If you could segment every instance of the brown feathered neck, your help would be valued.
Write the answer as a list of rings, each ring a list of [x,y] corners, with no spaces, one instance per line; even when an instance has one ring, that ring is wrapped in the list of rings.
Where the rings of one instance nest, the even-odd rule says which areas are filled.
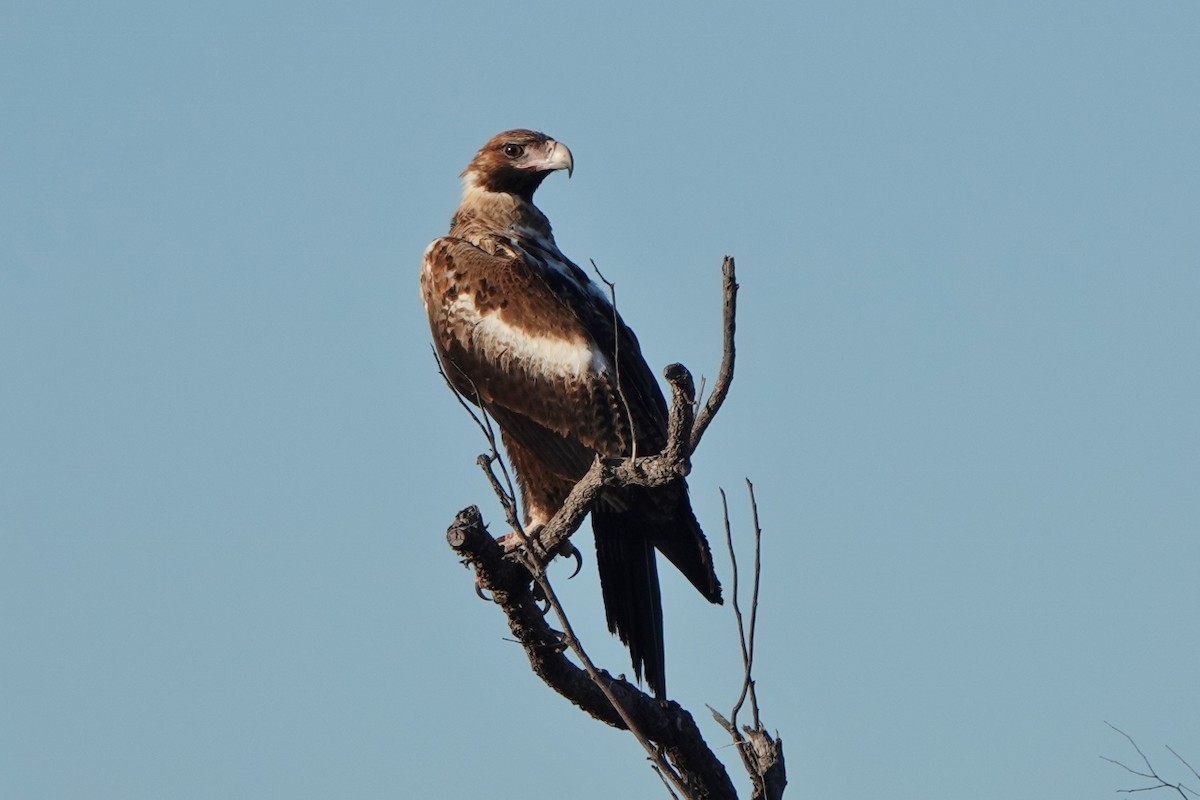
[[[542,133],[521,129],[504,132],[493,137],[479,150],[462,174],[464,188],[461,202],[452,220],[450,235],[476,243],[486,236],[531,233],[552,243],[553,237],[549,220],[533,203],[533,194],[544,179],[554,170],[567,169],[569,175],[574,166],[570,151],[563,145]]]

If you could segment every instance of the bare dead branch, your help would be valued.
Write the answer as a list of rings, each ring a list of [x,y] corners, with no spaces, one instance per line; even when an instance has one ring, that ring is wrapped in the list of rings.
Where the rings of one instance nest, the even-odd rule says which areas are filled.
[[[690,472],[690,452],[685,445],[692,433],[692,389],[694,385],[690,373],[681,364],[673,364],[664,371],[673,391],[668,423],[668,441],[662,453],[633,459],[609,460],[598,458],[581,480],[577,482],[559,510],[534,538],[531,545],[540,559],[548,559],[579,527],[603,487],[637,485],[651,487],[665,485]]]
[[[744,701],[749,688],[752,664],[745,631],[744,616],[740,607],[740,572],[738,568],[736,553],[733,542],[726,495],[723,489],[720,489],[723,513],[723,523],[731,565],[732,582],[731,597],[731,604],[737,626],[743,664],[743,681],[740,695],[734,705],[728,721],[722,725],[727,728],[737,729],[737,715]]]
[[[733,377],[735,354],[734,340],[735,330],[737,284],[734,257],[726,256],[722,264],[723,282],[723,326],[724,340],[721,366],[711,394],[697,416],[690,443],[689,451],[694,453],[698,446],[702,436],[727,396]]]
[[[598,670],[584,650],[569,621],[556,593],[547,578],[540,562],[526,551],[522,552],[524,564],[531,572],[563,628],[566,644],[577,657],[591,680],[604,694],[627,728],[645,749],[654,769],[665,782],[686,791],[686,787],[682,778],[665,759],[661,751],[652,744],[638,723],[613,690],[607,677]]]
[[[771,736],[765,729],[744,727],[743,731],[749,743],[755,771],[751,773],[754,787],[752,791],[752,800],[780,800],[787,785],[785,762],[781,738]]]
[[[704,741],[690,713],[675,702],[654,699],[630,683],[595,666],[584,651],[546,575],[544,565],[580,526],[602,488],[610,486],[662,486],[689,473],[691,455],[727,395],[733,372],[736,282],[732,257],[724,261],[724,347],[720,373],[709,398],[696,414],[697,400],[691,374],[680,364],[670,365],[664,373],[672,391],[666,444],[659,454],[607,460],[598,458],[550,521],[530,537],[520,527],[511,480],[497,451],[495,434],[486,411],[477,416],[459,391],[455,393],[487,437],[491,453],[478,459],[522,546],[508,554],[488,533],[476,506],[461,511],[446,534],[452,549],[475,568],[477,587],[487,590],[506,615],[515,640],[521,644],[534,671],[545,683],[596,719],[614,727],[631,730],[645,748],[654,769],[672,796],[693,800],[736,800],[736,794],[725,768]],[[756,787],[754,798],[778,798],[785,784],[781,743],[760,728],[751,672],[758,591],[758,556],[761,532],[756,533],[756,567],[749,635],[739,626],[746,668],[745,677],[755,719],[755,728],[746,727],[744,735],[732,726],[742,759]],[[544,597],[565,632],[551,630],[538,603]],[[566,658],[569,649],[583,668]],[[439,362],[439,369],[449,385],[453,386]]]
[[[447,540],[456,553],[473,566],[481,586],[489,591],[508,619],[510,630],[525,651],[534,672],[550,687],[597,720],[621,730],[630,728],[607,695],[585,670],[572,663],[564,654],[567,646],[562,637],[550,628],[537,605],[537,600],[530,586],[532,578],[526,566],[506,557],[500,545],[487,532],[477,507],[472,506],[460,512],[447,532]],[[595,671],[628,716],[673,767],[684,787],[683,796],[695,800],[735,800],[737,794],[723,765],[708,748],[691,714],[675,701],[658,701],[623,679],[615,678],[602,669]]]
[[[759,520],[753,484],[747,478],[746,482],[752,516],[752,527],[755,542],[754,555],[754,569],[748,643],[749,660],[751,667],[754,660],[760,585],[761,581],[761,546],[762,532]],[[747,678],[754,729],[761,729],[761,725],[755,685],[747,668]]]
[[[675,363],[668,366],[664,371],[664,375],[672,390],[672,401],[668,420],[667,443],[662,454],[667,462],[674,465],[681,476],[686,476],[690,471],[690,457],[693,449],[692,434],[695,429],[695,386],[691,373],[681,364]]]

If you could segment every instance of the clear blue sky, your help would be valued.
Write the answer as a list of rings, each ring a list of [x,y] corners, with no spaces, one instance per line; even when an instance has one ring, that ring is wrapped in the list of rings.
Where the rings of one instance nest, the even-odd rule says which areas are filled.
[[[786,739],[792,797],[1092,798],[1138,784],[1097,757],[1131,755],[1103,719],[1128,730],[1167,767],[1165,743],[1200,762],[1200,420],[1200,7],[1195,2],[670,4],[620,3],[6,3],[0,11],[0,796],[8,798],[646,797],[665,796],[632,739],[587,720],[534,679],[494,609],[478,600],[443,539],[455,511],[477,501],[498,530],[502,520],[474,463],[482,442],[435,373],[416,285],[420,255],[458,203],[458,174],[480,143],[509,126],[541,128],[572,147],[575,178],[555,174],[538,194],[565,252],[617,281],[618,301],[655,367],[678,360],[711,378],[719,356],[719,261],[732,252],[741,268],[740,367],[729,402],[700,449],[690,486],[709,535],[720,535],[719,487],[726,487],[745,543],[744,476],[755,480],[767,545],[758,677],[766,722]],[[703,704],[727,709],[737,695],[738,667],[732,621],[672,576],[666,586],[669,685],[720,744]],[[626,655],[605,632],[593,560],[562,591],[596,660],[625,671]]]

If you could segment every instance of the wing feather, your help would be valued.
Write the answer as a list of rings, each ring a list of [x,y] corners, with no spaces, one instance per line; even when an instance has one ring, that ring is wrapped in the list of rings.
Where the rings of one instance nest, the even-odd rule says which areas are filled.
[[[449,236],[434,241],[426,251],[422,272],[422,291],[437,351],[455,388],[491,411],[511,435],[565,475],[576,478],[589,466],[593,452],[609,456],[629,455],[636,440],[639,453],[657,452],[665,444],[666,406],[662,392],[641,355],[637,340],[600,292],[573,263],[523,241],[494,236],[477,245]]]

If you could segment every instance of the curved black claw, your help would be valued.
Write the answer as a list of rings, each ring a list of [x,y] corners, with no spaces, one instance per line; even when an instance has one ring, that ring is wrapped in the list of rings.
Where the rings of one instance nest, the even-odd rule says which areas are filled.
[[[538,605],[538,610],[543,617],[551,610],[551,604],[540,584],[534,583],[532,587],[532,593],[535,600]]]
[[[477,579],[474,584],[475,592],[480,599],[486,601],[492,602],[493,598],[488,596],[484,593],[483,589]]]
[[[568,541],[566,545],[570,549],[561,554],[566,557],[571,557],[575,559],[575,569],[567,579],[573,578],[578,575],[582,568],[583,561],[581,551]]]

